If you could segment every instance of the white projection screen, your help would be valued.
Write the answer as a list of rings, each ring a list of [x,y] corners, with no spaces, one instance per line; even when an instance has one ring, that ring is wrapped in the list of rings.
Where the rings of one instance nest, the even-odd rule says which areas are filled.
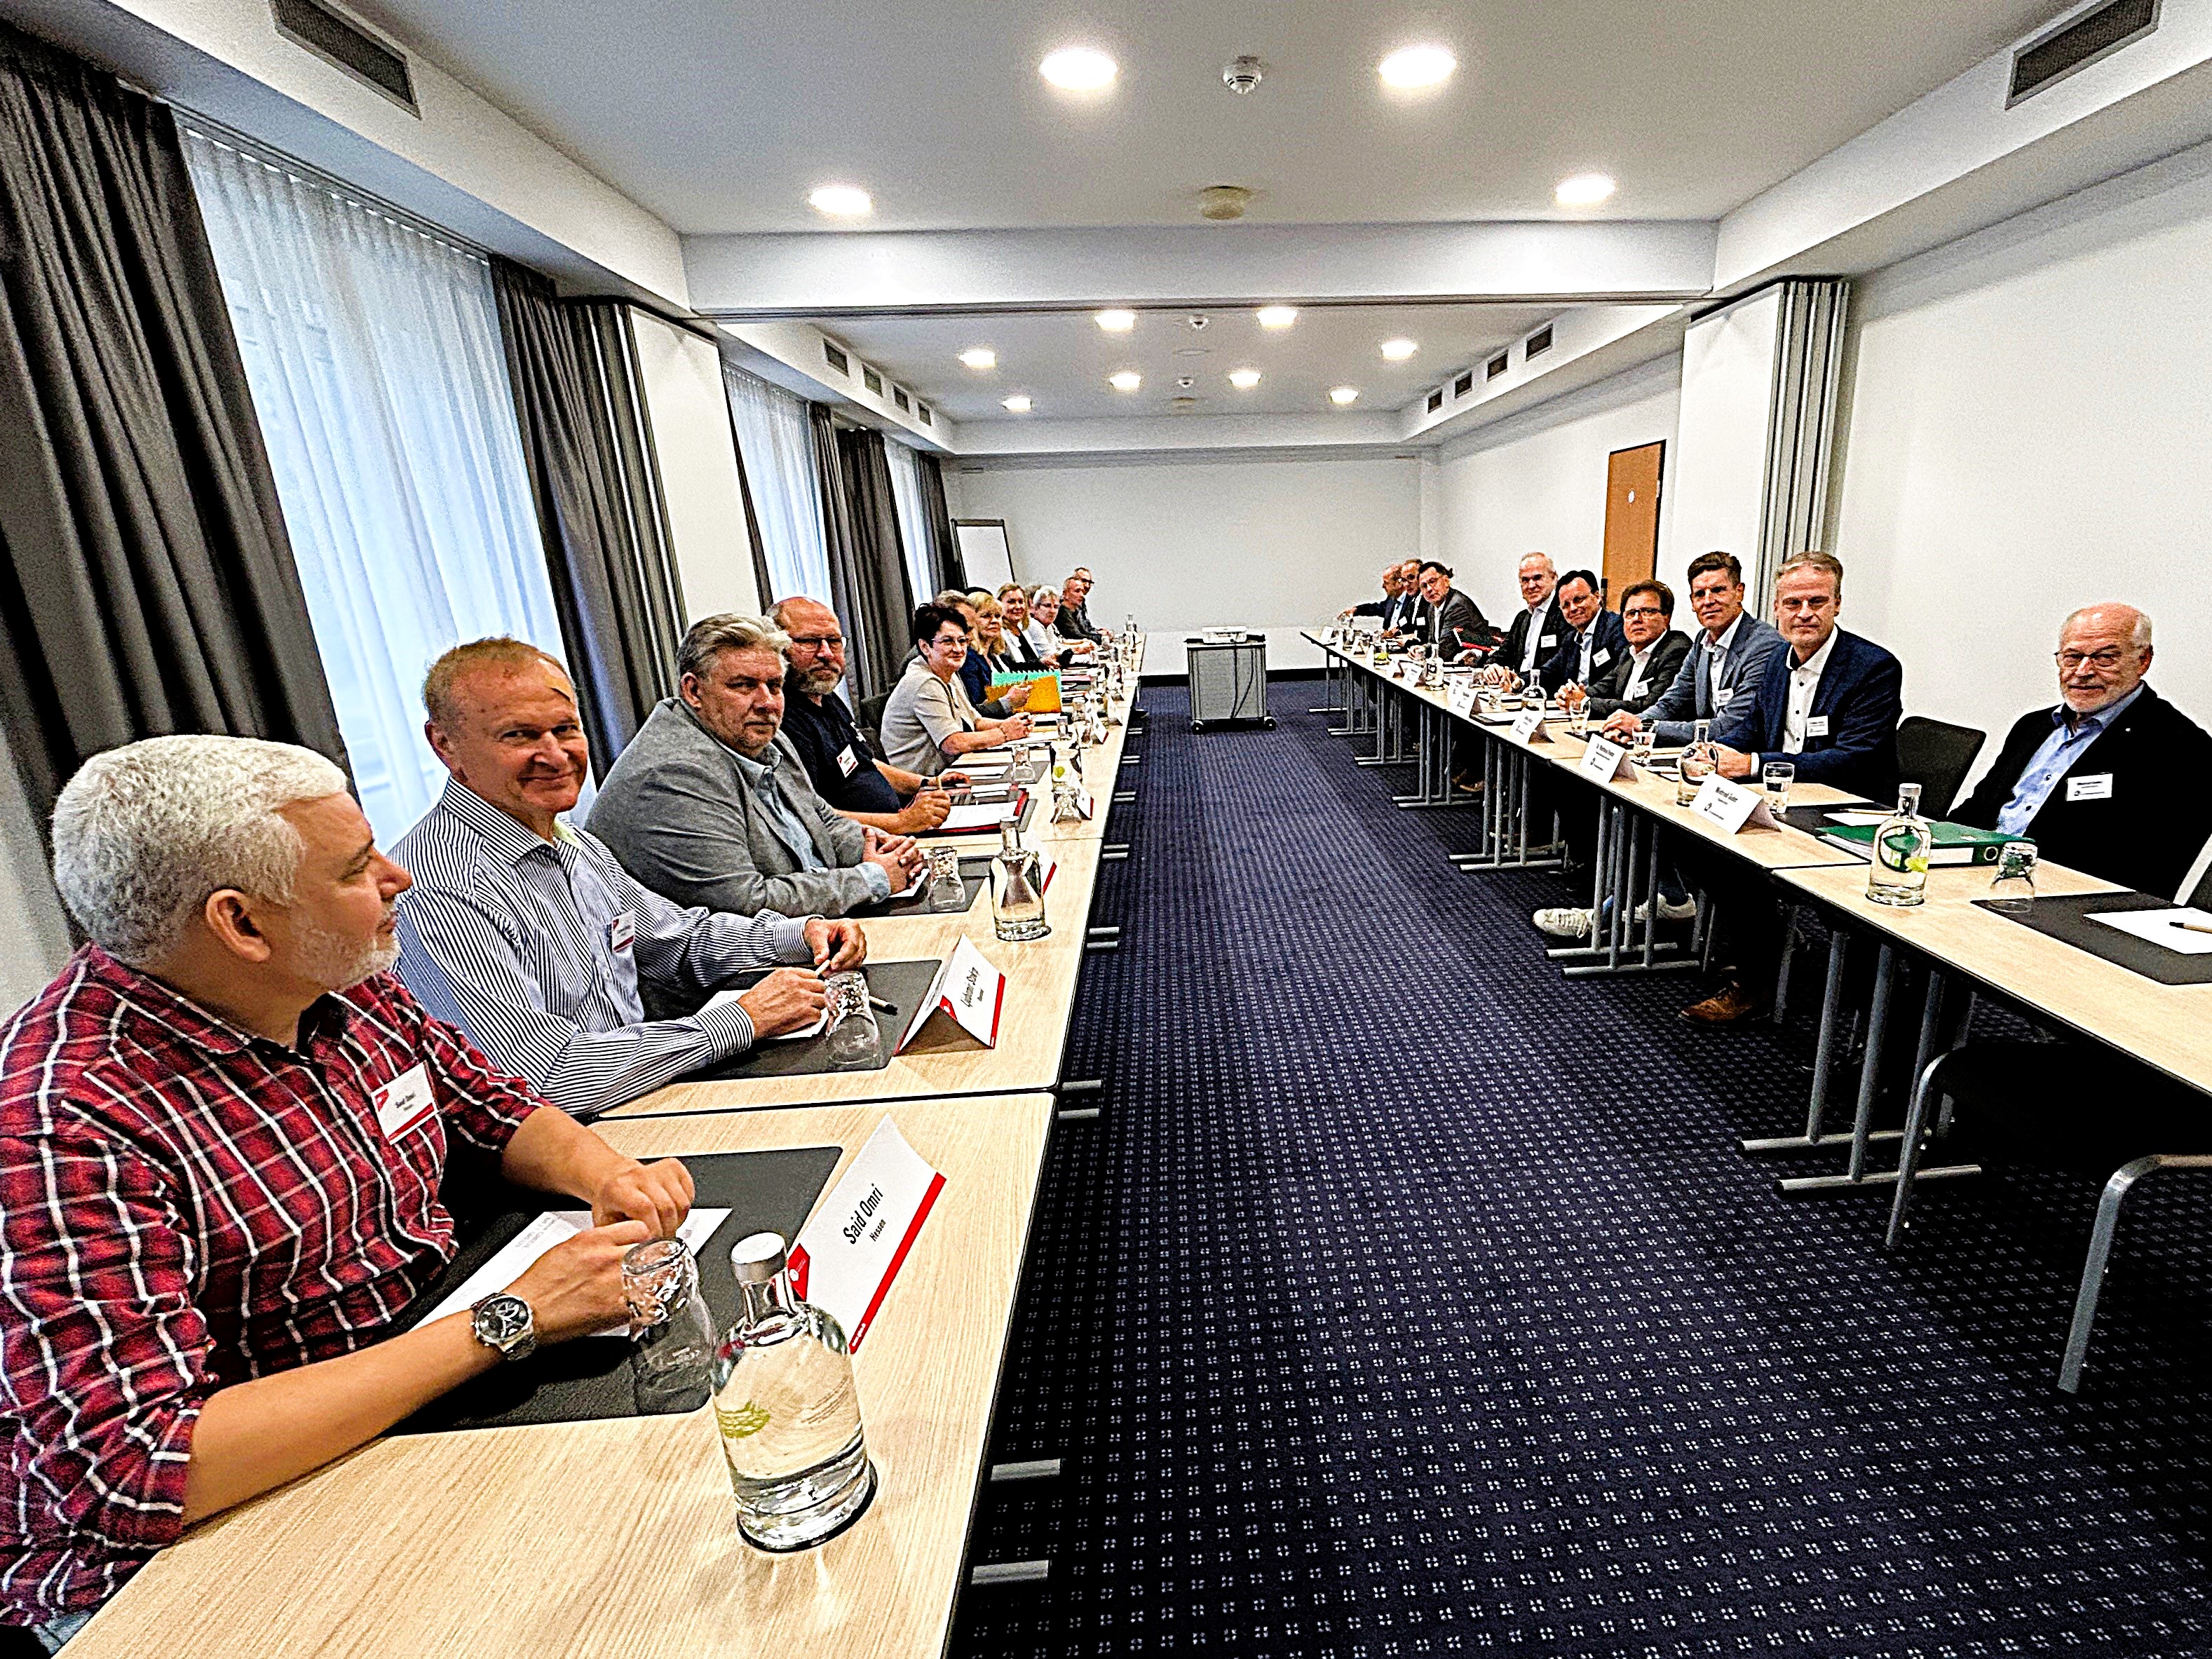
[[[994,590],[1015,580],[1005,520],[954,520],[954,530],[969,588]]]

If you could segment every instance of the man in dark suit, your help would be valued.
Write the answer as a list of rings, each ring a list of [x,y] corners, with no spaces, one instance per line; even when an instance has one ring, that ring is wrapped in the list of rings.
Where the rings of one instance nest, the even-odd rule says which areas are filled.
[[[1400,561],[1385,567],[1381,576],[1382,596],[1380,600],[1370,601],[1349,607],[1340,614],[1342,618],[1355,617],[1374,617],[1387,629],[1396,612],[1400,598],[1411,586],[1418,567],[1417,561]]]
[[[1480,657],[1496,637],[1473,600],[1453,586],[1453,571],[1438,562],[1428,561],[1419,567],[1419,592],[1424,602],[1419,635],[1422,642],[1435,648],[1446,662],[1455,662],[1468,657]]]
[[[1540,669],[1544,690],[1555,695],[1570,684],[1586,689],[1592,679],[1610,669],[1628,647],[1619,616],[1603,608],[1597,577],[1589,570],[1571,570],[1559,580],[1555,597],[1563,624],[1560,646]]]
[[[2061,702],[2023,715],[2010,732],[1991,769],[1954,816],[1961,823],[2027,836],[2045,858],[2106,880],[2162,896],[2175,897],[2212,829],[2212,736],[2143,682],[2153,656],[2151,620],[2132,606],[2106,602],[2076,611],[2063,623],[2057,654]]]
[[[1700,628],[1692,649],[1672,682],[1657,700],[1636,715],[1621,711],[1606,719],[1606,734],[1620,738],[1647,725],[1662,746],[1689,743],[1696,720],[1720,722],[1738,699],[1753,702],[1769,665],[1787,649],[1782,637],[1771,625],[1747,613],[1741,564],[1735,555],[1716,550],[1696,556],[1687,568],[1690,605]]]
[[[1790,760],[1801,781],[1824,783],[1886,805],[1895,799],[1898,780],[1895,735],[1901,713],[1902,667],[1889,651],[1838,627],[1843,577],[1842,563],[1825,552],[1807,552],[1786,560],[1775,578],[1775,615],[1788,648],[1769,668],[1748,708],[1733,707],[1711,735],[1719,774],[1756,784],[1767,760]],[[1727,1024],[1759,1013],[1774,980],[1786,922],[1769,882],[1749,875],[1730,854],[1693,841],[1681,848],[1683,869],[1693,885],[1710,892],[1723,890],[1715,954],[1735,963],[1733,976],[1715,994],[1682,1011],[1682,1018],[1697,1024]]]
[[[1544,663],[1559,647],[1566,632],[1555,603],[1556,572],[1549,555],[1535,550],[1522,556],[1516,577],[1525,608],[1516,616],[1484,677],[1501,684],[1510,672],[1526,683],[1535,678]]]
[[[1600,720],[1625,710],[1636,715],[1654,702],[1673,684],[1691,650],[1688,636],[1669,626],[1674,607],[1674,592],[1666,584],[1655,580],[1633,584],[1624,592],[1620,616],[1626,647],[1587,687],[1587,712]]]

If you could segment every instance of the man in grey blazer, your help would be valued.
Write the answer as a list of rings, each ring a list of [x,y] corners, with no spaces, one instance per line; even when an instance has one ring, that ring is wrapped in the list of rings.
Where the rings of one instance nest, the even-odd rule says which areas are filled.
[[[1689,743],[1695,720],[1719,722],[1733,709],[1749,708],[1756,701],[1762,679],[1786,647],[1781,635],[1771,625],[1744,612],[1745,589],[1739,559],[1727,552],[1710,551],[1692,560],[1688,568],[1689,600],[1700,628],[1693,647],[1667,691],[1638,714],[1622,708],[1607,718],[1603,728],[1608,736],[1620,736],[1644,726],[1654,729],[1656,742],[1665,746]]]
[[[747,915],[764,910],[841,916],[908,887],[921,860],[913,841],[859,825],[833,810],[817,794],[794,746],[781,732],[787,638],[766,619],[726,613],[702,619],[689,630],[679,650],[679,696],[660,701],[611,769],[592,807],[588,826],[635,879],[678,903]]]

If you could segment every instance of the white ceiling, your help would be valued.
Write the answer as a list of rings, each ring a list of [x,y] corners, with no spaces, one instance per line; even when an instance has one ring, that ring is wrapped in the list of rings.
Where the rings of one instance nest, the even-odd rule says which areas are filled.
[[[1621,191],[1601,213],[1624,218],[1714,218],[2062,11],[2063,1],[1711,0],[1672,6],[1592,0],[1346,4],[1344,0],[843,0],[843,3],[652,0],[613,8],[594,0],[356,0],[356,8],[686,234],[823,228],[804,198],[824,181],[856,182],[874,192],[882,230],[1194,223],[1197,191],[1220,181],[1255,189],[1251,220],[1275,223],[1401,222],[1556,216],[1552,188],[1565,174],[1595,168],[1617,175]],[[1386,94],[1373,71],[1381,53],[1411,40],[1450,45],[1462,64],[1452,82],[1429,94]],[[1121,64],[1115,88],[1086,100],[1053,92],[1035,72],[1046,50],[1078,41],[1104,46]],[[1241,100],[1220,85],[1221,64],[1242,52],[1264,60],[1265,84]]]
[[[1098,329],[1091,313],[838,319],[817,324],[955,421],[1010,419],[1000,401],[1011,393],[1028,393],[1036,419],[1058,419],[1164,415],[1180,395],[1200,399],[1188,413],[1202,415],[1310,414],[1331,410],[1326,392],[1340,384],[1358,386],[1360,411],[1400,409],[1458,371],[1474,368],[1558,313],[1556,307],[1437,306],[1304,307],[1287,331],[1264,331],[1249,309],[1140,313],[1131,332],[1115,336]],[[999,362],[989,371],[973,371],[957,361],[958,352],[977,345],[994,349]],[[1420,349],[1403,363],[1387,362],[1377,348],[1394,337],[1413,339]],[[1144,377],[1139,391],[1124,394],[1108,385],[1108,375],[1131,368]],[[1249,367],[1261,372],[1261,384],[1247,392],[1231,386],[1229,371]],[[1207,317],[1203,331],[1188,325],[1192,313]],[[1187,392],[1175,384],[1185,374],[1196,381]]]

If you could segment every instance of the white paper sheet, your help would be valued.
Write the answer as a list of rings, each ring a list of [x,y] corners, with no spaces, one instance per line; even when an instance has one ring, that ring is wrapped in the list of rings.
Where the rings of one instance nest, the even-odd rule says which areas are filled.
[[[1018,815],[1018,804],[1012,801],[1001,802],[975,802],[953,807],[939,830],[945,833],[960,833],[996,828]]]
[[[2212,913],[2193,908],[2183,908],[2092,913],[2089,919],[2179,954],[2190,956],[2212,954],[2212,933],[2200,933],[2174,925],[2185,921],[2203,927],[2212,927]]]
[[[541,1257],[563,1242],[592,1228],[590,1211],[546,1212],[528,1225],[434,1309],[424,1323],[469,1308],[483,1297],[507,1288]],[[678,1237],[695,1255],[731,1212],[728,1208],[694,1208],[680,1225]],[[627,1335],[627,1324],[617,1324],[595,1335]]]
[[[1874,811],[1838,811],[1823,814],[1826,822],[1846,827],[1863,827],[1879,826],[1889,814]]]
[[[817,1021],[807,1027],[758,1038],[759,1042],[789,1042],[810,1039],[822,1034],[828,1024],[829,1013],[826,1006]],[[735,1001],[744,993],[736,989],[726,989],[717,993],[707,1001],[701,1012],[728,1005]]]

